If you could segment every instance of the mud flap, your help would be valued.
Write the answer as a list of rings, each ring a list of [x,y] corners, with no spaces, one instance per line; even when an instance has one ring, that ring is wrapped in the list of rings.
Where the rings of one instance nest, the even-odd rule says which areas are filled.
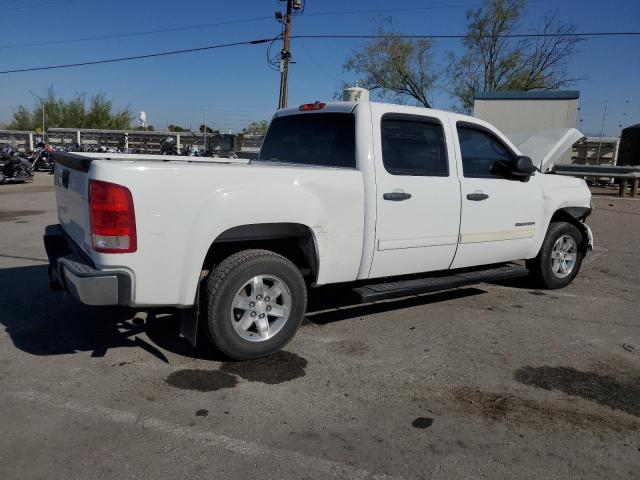
[[[196,292],[196,296],[194,304],[192,307],[180,310],[181,316],[180,334],[190,342],[194,348],[196,345],[198,326],[199,309],[200,303],[199,299],[200,293],[200,288],[198,288]]]

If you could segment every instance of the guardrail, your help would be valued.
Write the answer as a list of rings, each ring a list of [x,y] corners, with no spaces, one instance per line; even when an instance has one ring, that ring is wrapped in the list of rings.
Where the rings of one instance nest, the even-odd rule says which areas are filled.
[[[580,165],[574,164],[564,165],[554,165],[553,171],[557,174],[562,175],[567,175],[584,178],[589,177],[600,178],[604,177],[616,179],[619,184],[619,197],[626,197],[628,187],[631,185],[630,196],[635,198],[638,194],[638,188],[640,181],[640,166],[622,166],[600,165]]]

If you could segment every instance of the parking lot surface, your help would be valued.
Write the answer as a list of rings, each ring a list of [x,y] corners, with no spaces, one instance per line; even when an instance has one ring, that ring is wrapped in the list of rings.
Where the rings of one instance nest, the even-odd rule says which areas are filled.
[[[283,352],[273,357],[249,362],[226,362],[202,346],[194,349],[178,335],[179,321],[174,312],[86,307],[63,294],[48,292],[46,256],[40,239],[45,225],[57,222],[51,175],[40,174],[31,185],[0,185],[0,475],[1,479],[104,478],[255,478],[268,479],[381,478],[416,479],[425,478],[640,478],[640,200],[598,195],[590,222],[597,242],[573,285],[558,291],[537,291],[524,282],[488,285],[353,307],[348,297],[335,287],[313,290],[306,322]]]

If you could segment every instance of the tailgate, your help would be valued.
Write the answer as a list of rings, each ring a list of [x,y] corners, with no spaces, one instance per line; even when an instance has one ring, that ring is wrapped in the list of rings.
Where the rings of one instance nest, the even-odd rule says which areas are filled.
[[[86,252],[90,252],[90,224],[88,206],[88,193],[89,169],[92,159],[84,156],[66,153],[55,153],[54,181],[59,223],[72,240]]]

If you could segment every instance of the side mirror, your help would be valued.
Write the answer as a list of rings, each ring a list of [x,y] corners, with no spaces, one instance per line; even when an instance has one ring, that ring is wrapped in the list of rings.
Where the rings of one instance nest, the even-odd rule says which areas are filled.
[[[524,182],[528,181],[530,177],[536,170],[536,168],[530,158],[526,156],[520,156],[511,161],[500,160],[493,163],[491,169],[492,174],[508,179],[517,180]]]
[[[512,170],[515,175],[524,176],[528,177],[536,171],[536,167],[534,166],[532,161],[530,157],[524,156],[519,156],[513,161],[513,165]]]

